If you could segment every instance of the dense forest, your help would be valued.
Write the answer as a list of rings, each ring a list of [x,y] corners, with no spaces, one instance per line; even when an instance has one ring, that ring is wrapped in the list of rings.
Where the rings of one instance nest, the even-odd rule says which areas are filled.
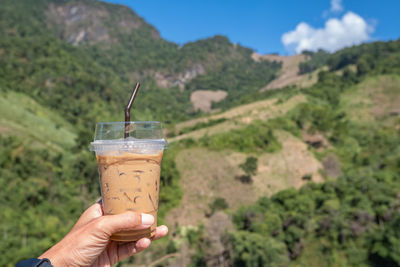
[[[291,188],[259,199],[256,203],[231,211],[223,199],[215,199],[210,212],[223,211],[231,217],[234,227],[223,236],[233,266],[400,266],[400,221],[400,143],[398,110],[394,109],[367,119],[362,114],[354,113],[344,100],[344,96],[356,91],[360,84],[383,76],[399,82],[400,70],[400,41],[377,42],[346,48],[330,55],[323,51],[305,53],[309,60],[299,65],[301,74],[319,70],[317,84],[301,89],[293,87],[260,93],[259,89],[278,76],[281,62],[255,61],[251,58],[252,50],[232,43],[222,35],[179,46],[160,38],[156,29],[127,8],[95,1],[27,0],[0,0],[0,140],[2,151],[0,155],[0,182],[3,189],[0,194],[0,229],[3,233],[0,243],[0,250],[6,252],[0,261],[0,266],[11,266],[21,259],[36,256],[63,237],[82,211],[99,197],[97,166],[94,155],[88,150],[96,121],[122,121],[124,106],[134,81],[141,80],[142,86],[133,114],[134,120],[159,120],[168,128],[181,121],[203,116],[201,112],[193,110],[189,93],[199,89],[228,91],[228,97],[214,106],[222,110],[254,101],[276,97],[282,102],[297,94],[304,94],[308,99],[285,114],[271,120],[257,120],[244,127],[198,139],[186,139],[171,144],[163,160],[160,212],[161,222],[170,209],[179,205],[183,192],[179,185],[180,174],[174,158],[183,149],[199,147],[215,150],[228,149],[251,155],[241,166],[246,174],[243,178],[244,183],[250,183],[256,169],[258,154],[279,152],[281,145],[273,133],[277,130],[286,131],[300,138],[303,132],[323,134],[331,146],[322,151],[309,146],[318,159],[332,153],[341,161],[341,175],[336,179],[323,174],[326,179],[321,183],[308,183],[298,190]],[[99,25],[110,33],[100,41],[90,35],[79,44],[70,29],[54,18],[52,6],[72,8],[75,4],[87,12],[107,11],[108,16]],[[201,226],[185,234],[192,250],[192,266],[203,266],[207,264],[205,232]],[[174,253],[180,248],[177,242],[165,238],[159,247],[164,253]],[[221,123],[227,119],[220,119],[182,129],[181,134]],[[184,84],[175,82],[180,74],[193,69],[201,70]],[[157,73],[165,77],[167,88],[160,86],[155,77]],[[399,87],[394,86],[386,94],[395,99],[399,93]],[[122,22],[133,27],[126,31],[115,25]],[[91,31],[90,22],[85,29]]]

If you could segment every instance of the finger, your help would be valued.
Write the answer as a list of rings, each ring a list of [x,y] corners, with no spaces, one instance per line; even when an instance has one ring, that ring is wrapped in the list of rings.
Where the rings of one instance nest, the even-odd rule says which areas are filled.
[[[120,261],[124,259],[140,252],[144,250],[149,247],[151,243],[150,239],[146,238],[142,238],[136,242],[125,243],[121,245],[119,245],[117,253],[118,253],[118,260]]]
[[[154,217],[149,214],[140,213],[129,211],[120,214],[114,215],[110,215],[102,216],[96,219],[93,226],[98,230],[110,236],[115,233],[120,231],[133,230],[145,229],[150,227],[154,222]]]
[[[153,240],[157,240],[167,235],[168,233],[168,227],[164,225],[160,225],[162,226],[158,226],[155,231],[155,234],[153,238],[150,239]]]
[[[103,212],[101,204],[99,202],[92,205],[87,209],[85,210],[76,223],[72,229],[73,230],[77,229],[84,225],[85,225],[96,218],[101,217],[103,214]]]

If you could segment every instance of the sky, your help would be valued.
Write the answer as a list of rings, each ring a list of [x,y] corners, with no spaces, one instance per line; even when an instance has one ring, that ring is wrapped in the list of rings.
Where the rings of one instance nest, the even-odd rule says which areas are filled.
[[[135,12],[157,28],[163,38],[181,45],[190,42],[220,34],[227,36],[233,43],[237,43],[253,49],[260,54],[277,53],[284,55],[299,53],[304,50],[310,50],[314,51],[320,48],[333,52],[344,47],[364,42],[394,40],[400,38],[400,0],[287,0],[282,1],[252,0],[129,0],[105,0],[108,2],[121,4],[131,7]]]

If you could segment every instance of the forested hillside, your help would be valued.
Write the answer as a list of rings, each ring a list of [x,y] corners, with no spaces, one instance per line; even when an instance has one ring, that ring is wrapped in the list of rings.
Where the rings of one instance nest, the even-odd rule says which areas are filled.
[[[139,80],[143,83],[141,101],[137,103],[137,119],[156,119],[168,123],[182,120],[194,115],[190,100],[190,92],[199,89],[214,90],[221,89],[230,91],[226,101],[232,101],[239,95],[244,95],[258,90],[260,85],[266,84],[274,78],[274,74],[279,67],[279,63],[256,62],[251,59],[252,50],[230,43],[226,37],[219,36],[187,44],[182,47],[159,38],[156,30],[128,8],[95,1],[11,1],[3,0],[1,7],[1,19],[2,89],[13,88],[28,94],[45,105],[61,111],[69,120],[74,122],[79,118],[82,123],[92,123],[98,118],[96,114],[105,119],[122,119],[109,114],[115,114],[119,111],[129,89],[135,81]],[[210,80],[215,72],[228,72],[224,77],[225,84],[185,85],[199,75]],[[227,84],[228,79],[244,85],[240,90]],[[97,38],[98,34],[102,34],[104,38]],[[84,36],[79,39],[76,35]]]
[[[101,121],[119,121],[123,119],[123,109],[135,81],[143,83],[133,110],[134,120],[158,120],[164,123],[170,143],[163,160],[160,199],[160,219],[170,225],[171,233],[169,237],[154,243],[149,250],[124,263],[148,264],[166,255],[171,255],[159,266],[173,266],[183,262],[195,266],[213,265],[216,258],[235,266],[400,266],[398,249],[400,234],[399,214],[400,164],[399,116],[400,112],[400,41],[376,42],[344,49],[332,54],[321,52],[307,54],[307,61],[300,63],[300,72],[318,72],[318,83],[306,88],[288,86],[279,90],[259,91],[277,76],[282,63],[265,60],[254,61],[252,50],[232,43],[224,36],[217,36],[180,46],[162,39],[156,29],[127,7],[95,1],[29,0],[0,0],[0,183],[1,251],[7,251],[0,261],[0,266],[11,266],[20,259],[37,256],[63,237],[82,211],[99,197],[96,159],[87,146],[92,139],[95,123]],[[189,96],[199,90],[221,90],[227,93],[227,97],[211,106],[217,113],[208,115],[194,109]]]

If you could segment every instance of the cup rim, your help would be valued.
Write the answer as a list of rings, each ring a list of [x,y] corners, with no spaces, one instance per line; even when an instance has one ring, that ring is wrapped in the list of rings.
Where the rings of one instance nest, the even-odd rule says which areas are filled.
[[[95,124],[124,124],[128,123],[133,124],[161,124],[161,122],[159,121],[122,121],[118,122],[99,122]]]

